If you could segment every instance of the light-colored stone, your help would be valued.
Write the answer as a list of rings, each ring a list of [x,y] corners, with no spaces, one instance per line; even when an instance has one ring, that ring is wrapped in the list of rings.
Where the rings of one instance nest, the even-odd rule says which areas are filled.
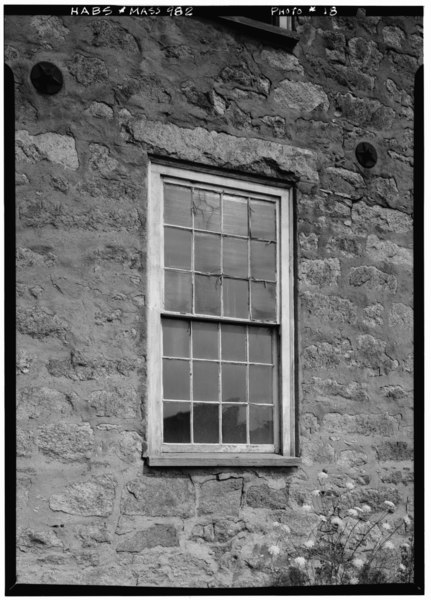
[[[69,484],[62,493],[52,495],[49,500],[49,505],[52,510],[74,515],[107,517],[112,513],[117,483],[113,477],[109,475],[102,475],[86,481]]]
[[[155,477],[140,477],[126,484],[123,494],[121,506],[121,513],[127,515],[146,515],[152,517],[177,516],[185,518],[193,515],[195,509],[194,505],[195,499],[193,487],[190,481],[185,478]]]
[[[36,443],[40,451],[51,458],[66,462],[71,462],[89,459],[94,449],[94,433],[89,423],[77,424],[58,423],[39,427],[36,437]]]
[[[394,264],[411,268],[413,267],[413,251],[410,249],[401,247],[394,243],[388,240],[381,240],[375,235],[373,234],[367,237],[366,251],[370,258],[375,262],[389,262]]]
[[[273,100],[279,110],[296,110],[307,114],[319,106],[326,112],[329,107],[329,100],[327,95],[321,86],[306,82],[292,81],[287,79],[280,82],[280,83],[273,93]]]
[[[336,258],[332,258],[328,259],[303,259],[300,264],[300,271],[299,276],[303,285],[326,287],[331,287],[336,286],[340,275],[340,261]]]
[[[77,170],[79,167],[78,157],[75,140],[72,136],[62,135],[55,133],[45,133],[37,135],[30,135],[28,131],[24,130],[17,130],[16,135],[17,160],[26,160],[33,163],[43,160],[47,160],[72,170]]]
[[[140,120],[132,124],[133,135],[136,140],[147,144],[149,150],[167,153],[170,157],[177,157],[197,163],[214,164],[229,164],[231,168],[239,168],[246,171],[269,175],[273,174],[273,163],[282,173],[296,175],[307,181],[314,182],[318,181],[314,155],[312,151],[255,138],[246,138],[230,136],[226,134],[213,131],[208,131],[200,127],[189,129],[172,124],[167,124],[146,120]]]

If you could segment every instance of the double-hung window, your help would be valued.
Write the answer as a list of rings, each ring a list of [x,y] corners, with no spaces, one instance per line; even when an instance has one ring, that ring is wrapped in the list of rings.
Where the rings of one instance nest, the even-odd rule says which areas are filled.
[[[149,169],[148,234],[147,345],[148,454],[150,465],[205,465],[242,464],[247,465],[294,464],[294,377],[292,196],[289,189],[159,164],[152,164]]]

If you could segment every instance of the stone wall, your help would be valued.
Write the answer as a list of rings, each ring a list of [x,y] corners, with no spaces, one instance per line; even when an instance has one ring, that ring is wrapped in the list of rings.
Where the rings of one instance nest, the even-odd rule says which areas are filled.
[[[18,518],[18,582],[41,583],[219,587],[271,585],[273,559],[268,549],[275,543],[281,546],[280,561],[307,536],[315,518],[306,509],[324,471],[335,490],[354,482],[353,499],[378,510],[386,499],[412,511],[412,359],[413,84],[423,51],[421,19],[359,16],[355,18],[304,18],[299,24],[300,39],[293,54],[212,20],[171,18],[7,17],[5,26],[6,56],[16,81],[17,320]],[[155,469],[143,464],[147,426],[145,416],[146,174],[149,153],[297,183],[299,441],[302,466],[288,469]],[[55,96],[38,95],[28,77],[33,64],[46,60],[55,63],[64,75],[64,88]],[[378,151],[378,165],[368,170],[359,166],[354,151],[358,141],[371,141]]]

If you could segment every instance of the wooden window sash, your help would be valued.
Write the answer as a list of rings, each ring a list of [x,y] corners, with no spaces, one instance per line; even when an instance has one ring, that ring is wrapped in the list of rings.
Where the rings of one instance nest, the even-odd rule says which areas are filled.
[[[229,452],[247,454],[272,452],[285,457],[294,457],[294,372],[293,351],[294,333],[293,310],[293,241],[291,232],[293,207],[291,190],[222,176],[203,173],[153,163],[149,165],[148,230],[148,242],[147,263],[149,280],[147,291],[147,346],[148,455],[153,458],[165,454],[188,454],[187,447],[192,447],[192,453],[213,454],[215,446],[220,454]],[[164,253],[163,240],[163,185],[168,182],[179,184],[180,179],[185,184],[220,192],[225,189],[228,194],[242,195],[259,200],[267,198],[276,199],[277,223],[279,230],[277,236],[277,286],[277,323],[207,315],[203,317],[172,312],[163,310],[163,257]],[[274,367],[274,396],[279,408],[274,413],[274,427],[279,430],[278,443],[270,445],[212,444],[198,444],[191,446],[187,444],[166,444],[162,442],[163,428],[163,402],[161,390],[162,374],[162,320],[164,316],[188,320],[208,320],[254,326],[277,327],[279,331],[279,368]],[[276,344],[274,334],[272,344]]]

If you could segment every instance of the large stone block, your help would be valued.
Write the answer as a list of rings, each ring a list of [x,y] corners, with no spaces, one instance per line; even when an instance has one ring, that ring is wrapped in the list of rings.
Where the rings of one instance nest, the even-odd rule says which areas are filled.
[[[221,481],[216,480],[208,481],[201,486],[198,510],[198,515],[212,514],[235,515],[239,513],[240,508],[243,484],[243,478],[229,479]]]
[[[278,489],[273,489],[266,485],[253,485],[247,490],[246,499],[247,505],[253,508],[280,509],[286,508],[288,500],[288,488]]]
[[[117,547],[117,552],[123,552],[138,553],[145,549],[157,547],[157,546],[168,547],[179,546],[179,541],[175,527],[171,525],[157,524],[142,531],[138,531],[120,542]]]
[[[391,241],[385,240],[381,240],[373,234],[367,237],[366,251],[370,258],[375,262],[387,262],[408,268],[413,268],[413,251],[410,249],[401,247]]]
[[[147,143],[149,150],[160,152],[169,156],[178,157],[192,162],[223,166],[229,164],[230,168],[237,168],[243,171],[272,176],[278,172],[310,182],[317,182],[316,158],[314,152],[291,146],[254,138],[236,137],[197,127],[193,129],[182,128],[175,125],[147,120],[141,120],[131,124],[133,135],[136,141]]]
[[[397,289],[397,280],[395,276],[382,271],[373,266],[361,266],[357,267],[353,267],[350,271],[349,278],[349,284],[354,287],[364,287],[369,290],[379,293],[384,292],[394,294]]]
[[[131,386],[120,386],[118,385],[108,390],[98,390],[91,392],[88,402],[90,407],[94,409],[97,416],[104,417],[116,417],[126,419],[136,418],[140,413],[140,398],[136,389]]]
[[[48,457],[65,462],[81,461],[90,458],[93,452],[95,443],[93,430],[88,423],[78,424],[68,423],[58,423],[46,425],[39,427],[35,438],[36,444],[41,452]]]
[[[305,292],[301,296],[301,308],[303,313],[307,313],[307,318],[311,317],[319,320],[338,324],[347,323],[354,325],[357,319],[356,311],[356,307],[350,300],[336,296],[329,296],[317,293]]]
[[[34,163],[38,162],[42,160],[47,160],[72,170],[77,170],[79,166],[78,155],[76,149],[75,139],[73,137],[50,132],[33,136],[24,130],[18,130],[15,135],[17,156],[17,161],[24,160]]]
[[[62,21],[59,17],[46,15],[37,15],[31,18],[30,25],[31,28],[47,50],[52,48],[51,44],[58,46],[64,43],[70,32],[64,25]]]
[[[97,19],[89,21],[89,26],[93,36],[91,42],[94,47],[109,48],[119,52],[123,52],[127,55],[139,55],[140,51],[139,46],[133,35],[118,23],[112,21],[108,19]]]
[[[303,259],[300,263],[300,272],[299,276],[302,283],[306,285],[324,287],[328,287],[337,285],[340,274],[340,261],[336,258],[329,258],[327,259]]]
[[[304,367],[313,369],[328,368],[332,368],[336,367],[342,362],[349,364],[353,352],[350,341],[346,339],[344,340],[339,340],[332,344],[328,342],[318,342],[305,348],[303,354]]]
[[[57,390],[46,387],[34,387],[30,386],[22,389],[18,392],[17,405],[17,419],[39,419],[45,421],[52,419],[61,419],[72,414],[74,409],[71,399],[65,394]]]
[[[152,517],[158,517],[177,516],[185,518],[193,516],[195,511],[195,496],[191,482],[185,478],[155,477],[142,476],[134,480],[128,482],[122,496],[121,507],[122,514],[131,515],[144,515]]]
[[[387,345],[385,341],[374,337],[368,334],[358,336],[357,343],[357,351],[355,358],[361,366],[367,367],[376,370],[380,373],[388,373],[392,370],[396,369],[398,365],[397,361],[392,359],[386,352],[386,347]]]
[[[278,87],[273,91],[273,100],[279,111],[292,110],[300,111],[303,113],[309,113],[319,106],[326,112],[329,107],[329,100],[327,95],[322,87],[308,82],[293,81],[286,79],[279,83]]]
[[[258,58],[262,63],[267,63],[271,68],[279,70],[283,72],[292,73],[299,75],[304,75],[304,70],[297,57],[282,50],[270,48],[272,49],[265,48],[260,54]]]
[[[62,493],[52,495],[49,500],[49,505],[52,511],[59,511],[74,515],[107,517],[112,513],[117,483],[115,479],[109,475],[102,475],[86,481],[69,484]]]
[[[407,442],[403,441],[386,441],[376,447],[376,452],[378,460],[383,461],[400,461],[411,460],[413,457],[413,449]]]
[[[69,70],[78,82],[85,86],[100,84],[106,81],[109,75],[105,62],[99,58],[93,57],[88,57],[81,54],[76,54],[72,62],[69,63]]]
[[[362,201],[360,201],[353,206],[352,211],[352,220],[353,228],[357,233],[362,234],[375,229],[379,232],[384,232],[403,233],[412,232],[413,222],[411,216],[396,210],[375,205],[371,206]]]
[[[17,308],[17,328],[19,332],[37,339],[42,339],[51,336],[63,339],[69,329],[69,325],[64,320],[59,318],[56,314],[43,309],[38,305],[28,309],[22,308]]]
[[[346,197],[358,199],[362,197],[364,193],[364,178],[358,173],[343,168],[327,167],[322,174],[322,187],[333,193],[348,196]]]

